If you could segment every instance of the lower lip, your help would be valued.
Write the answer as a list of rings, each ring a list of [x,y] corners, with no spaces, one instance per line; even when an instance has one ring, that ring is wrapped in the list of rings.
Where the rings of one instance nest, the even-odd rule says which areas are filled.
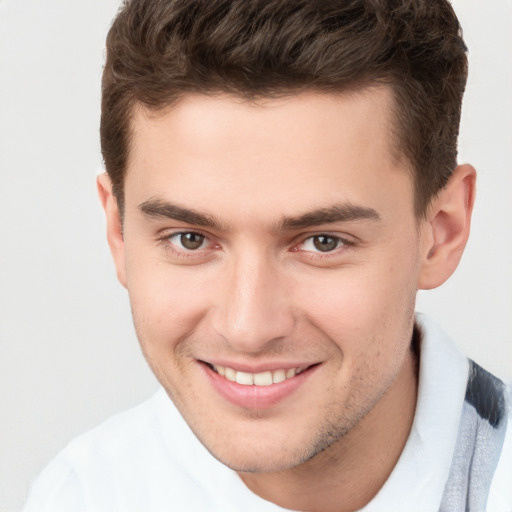
[[[294,393],[312,374],[319,367],[316,365],[308,368],[297,375],[282,382],[268,386],[246,385],[242,385],[228,380],[213,370],[204,363],[200,363],[215,390],[225,399],[236,406],[248,409],[265,409],[274,406]]]

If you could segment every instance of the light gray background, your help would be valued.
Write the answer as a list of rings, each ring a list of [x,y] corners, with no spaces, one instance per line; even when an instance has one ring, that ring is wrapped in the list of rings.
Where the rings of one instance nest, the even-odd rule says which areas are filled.
[[[67,441],[110,415],[146,398],[157,386],[143,359],[133,332],[126,293],[116,281],[104,235],[105,226],[95,192],[95,176],[102,168],[98,138],[100,87],[104,37],[119,2],[114,0],[0,0],[0,512],[20,510],[30,481]],[[470,79],[465,101],[459,160],[473,163],[479,172],[478,193],[472,237],[459,270],[441,289],[420,294],[418,308],[436,318],[470,356],[502,377],[512,379],[512,91],[512,0],[455,0],[454,5],[462,23],[470,50]]]

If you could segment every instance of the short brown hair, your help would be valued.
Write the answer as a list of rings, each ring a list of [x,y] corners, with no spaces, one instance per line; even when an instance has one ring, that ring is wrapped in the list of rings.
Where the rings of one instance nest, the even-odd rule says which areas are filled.
[[[223,91],[247,98],[274,97],[314,90],[327,93],[353,89],[377,83],[389,84],[394,93],[396,104],[393,123],[396,148],[412,165],[415,185],[415,208],[417,215],[423,214],[431,199],[446,183],[456,165],[461,103],[467,76],[466,48],[458,21],[448,0],[125,0],[109,32],[107,39],[107,55],[102,85],[101,146],[106,169],[112,181],[114,192],[122,212],[124,176],[130,147],[131,117],[137,104],[156,111],[166,108],[186,93],[216,94]]]

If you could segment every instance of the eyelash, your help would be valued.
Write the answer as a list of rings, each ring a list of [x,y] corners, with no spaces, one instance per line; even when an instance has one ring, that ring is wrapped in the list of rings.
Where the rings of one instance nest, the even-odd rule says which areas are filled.
[[[164,248],[180,258],[193,258],[199,255],[204,255],[204,250],[206,249],[188,250],[185,248],[182,249],[176,248],[176,244],[171,241],[173,238],[185,235],[196,235],[202,237],[204,237],[204,241],[210,241],[210,237],[206,234],[199,231],[193,230],[188,231],[180,231],[172,233],[168,233],[158,238],[158,242],[164,246]]]
[[[354,241],[326,232],[322,232],[309,235],[300,239],[298,243],[294,245],[291,251],[303,253],[305,257],[313,259],[322,259],[339,256],[340,251],[344,251],[355,245]],[[182,258],[196,258],[199,256],[204,256],[204,251],[209,249],[209,246],[203,249],[199,248],[195,250],[183,248],[184,249],[177,248],[175,243],[170,240],[174,238],[185,235],[196,235],[204,238],[204,241],[207,241],[214,246],[220,247],[212,242],[208,234],[195,230],[188,231],[179,231],[164,235],[158,238],[158,242],[161,244],[175,256]],[[326,252],[305,250],[301,248],[308,241],[315,239],[321,237],[331,238],[336,241],[339,246],[331,251]]]
[[[295,246],[294,251],[303,253],[305,257],[317,260],[341,256],[340,253],[344,252],[349,248],[354,246],[355,242],[341,236],[323,232],[321,233],[310,235],[302,239],[298,246],[304,246],[308,240],[314,245],[314,239],[323,237],[335,240],[338,245],[332,250],[323,252],[321,251],[306,250],[299,247]]]

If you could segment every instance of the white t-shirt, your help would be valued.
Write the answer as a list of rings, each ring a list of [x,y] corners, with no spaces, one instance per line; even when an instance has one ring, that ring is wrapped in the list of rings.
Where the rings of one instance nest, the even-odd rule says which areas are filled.
[[[275,512],[285,510],[252,494],[234,471],[217,461],[195,437],[164,391],[160,389],[153,397],[135,408],[113,417],[98,427],[72,441],[48,466],[33,484],[24,512],[170,512],[174,511]],[[439,512],[457,441],[470,365],[467,359],[435,324],[422,315],[417,316],[423,336],[421,351],[418,403],[410,435],[400,459],[384,486],[370,503],[362,510],[366,512]],[[492,483],[487,508],[488,512],[512,512],[512,429],[509,416],[507,435]]]

